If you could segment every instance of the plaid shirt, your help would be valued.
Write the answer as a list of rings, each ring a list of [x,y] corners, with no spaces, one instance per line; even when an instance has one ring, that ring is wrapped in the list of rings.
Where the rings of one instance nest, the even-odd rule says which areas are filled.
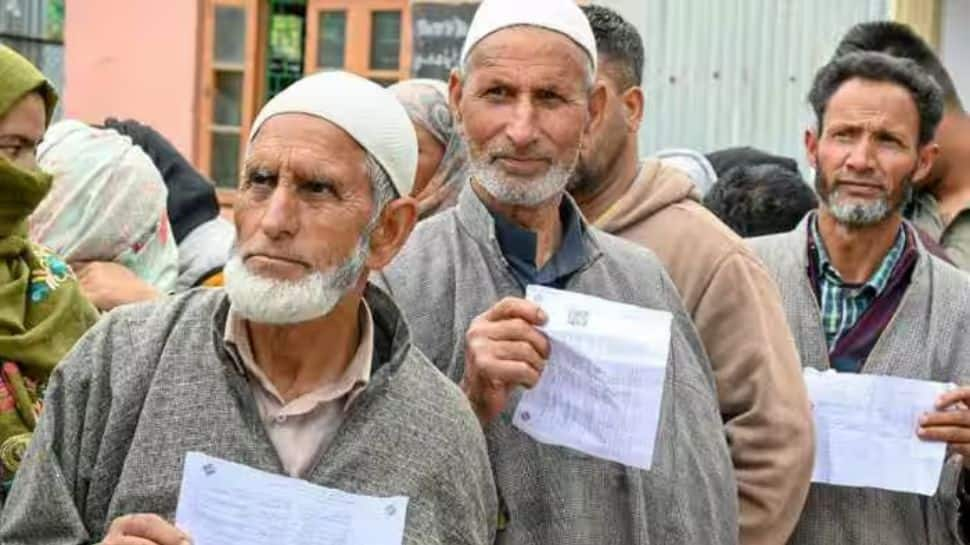
[[[831,263],[818,230],[817,217],[810,222],[818,273],[818,291],[822,322],[829,350],[856,324],[872,303],[884,290],[906,247],[906,230],[901,226],[895,242],[877,269],[866,283],[860,285],[846,283]]]

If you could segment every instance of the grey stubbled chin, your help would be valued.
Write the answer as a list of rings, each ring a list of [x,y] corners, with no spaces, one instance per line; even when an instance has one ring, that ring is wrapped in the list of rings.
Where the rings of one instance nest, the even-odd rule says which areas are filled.
[[[815,180],[816,192],[833,217],[840,223],[848,227],[857,228],[867,227],[881,223],[898,210],[910,199],[913,192],[912,175],[903,178],[904,191],[899,203],[891,203],[889,195],[885,193],[878,198],[870,200],[843,199],[837,186],[832,192],[826,192],[821,173],[817,171]]]
[[[469,149],[469,173],[494,199],[503,204],[533,207],[550,200],[564,190],[572,177],[579,159],[578,149],[571,163],[555,163],[538,179],[526,181],[509,180],[501,169],[490,162],[488,158],[503,152],[512,153],[507,150],[494,149],[476,153]]]

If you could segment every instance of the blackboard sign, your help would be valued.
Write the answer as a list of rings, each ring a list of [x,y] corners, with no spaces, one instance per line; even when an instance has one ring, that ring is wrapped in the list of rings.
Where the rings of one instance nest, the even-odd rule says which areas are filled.
[[[412,4],[413,46],[411,72],[413,77],[432,78],[446,81],[452,69],[458,66],[462,46],[478,4],[474,3],[460,3],[420,2]]]

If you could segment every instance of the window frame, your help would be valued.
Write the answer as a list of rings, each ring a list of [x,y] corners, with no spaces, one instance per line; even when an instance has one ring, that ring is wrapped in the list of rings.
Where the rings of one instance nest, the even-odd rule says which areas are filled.
[[[238,159],[240,170],[249,132],[258,109],[265,84],[262,77],[266,51],[260,45],[266,42],[266,4],[260,0],[202,0],[201,55],[197,104],[196,165],[215,185],[216,181],[212,180],[211,163],[213,152],[213,134],[238,134],[240,155]],[[243,61],[241,65],[218,63],[214,58],[216,8],[222,6],[235,7],[245,9],[245,35]],[[243,77],[241,101],[240,123],[238,127],[215,124],[216,73],[221,71],[241,73]],[[217,195],[221,206],[232,205],[235,189],[217,186]]]
[[[241,172],[250,129],[266,95],[267,42],[269,31],[269,2],[265,0],[200,0],[200,60],[197,78],[196,112],[197,116],[194,150],[195,166],[212,181],[211,163],[213,152],[213,133],[236,134],[236,127],[216,125],[214,121],[216,88],[216,74],[220,69],[241,70],[243,78],[239,132],[239,168]],[[319,30],[319,16],[322,11],[344,11],[346,15],[346,39],[344,53],[344,70],[372,79],[401,81],[410,78],[412,51],[411,0],[307,0],[305,46],[303,73],[308,75],[319,71],[317,53]],[[246,36],[244,44],[244,62],[242,66],[219,65],[214,59],[216,6],[242,7],[246,13]],[[376,11],[399,11],[401,15],[401,41],[398,70],[370,70],[372,14]],[[217,186],[216,191],[220,207],[230,207],[235,203],[236,189]]]
[[[322,11],[342,11],[346,13],[346,39],[344,55],[344,70],[372,79],[391,80],[401,81],[410,77],[412,53],[411,4],[408,0],[307,0],[307,25],[304,74],[310,74],[323,70],[318,65],[319,18]],[[399,11],[401,15],[401,32],[398,70],[375,70],[370,68],[372,24],[372,13],[377,11]]]

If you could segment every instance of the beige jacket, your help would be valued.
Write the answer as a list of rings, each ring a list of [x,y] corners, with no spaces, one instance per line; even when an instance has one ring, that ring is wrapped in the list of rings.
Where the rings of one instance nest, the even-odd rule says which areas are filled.
[[[598,227],[652,249],[664,264],[696,326],[714,369],[718,396],[739,488],[741,545],[784,544],[794,528],[805,501],[810,482],[814,451],[812,420],[798,355],[786,319],[777,287],[752,250],[744,242],[701,205],[692,182],[680,171],[651,160],[644,161],[637,179],[625,195],[593,223]]]

